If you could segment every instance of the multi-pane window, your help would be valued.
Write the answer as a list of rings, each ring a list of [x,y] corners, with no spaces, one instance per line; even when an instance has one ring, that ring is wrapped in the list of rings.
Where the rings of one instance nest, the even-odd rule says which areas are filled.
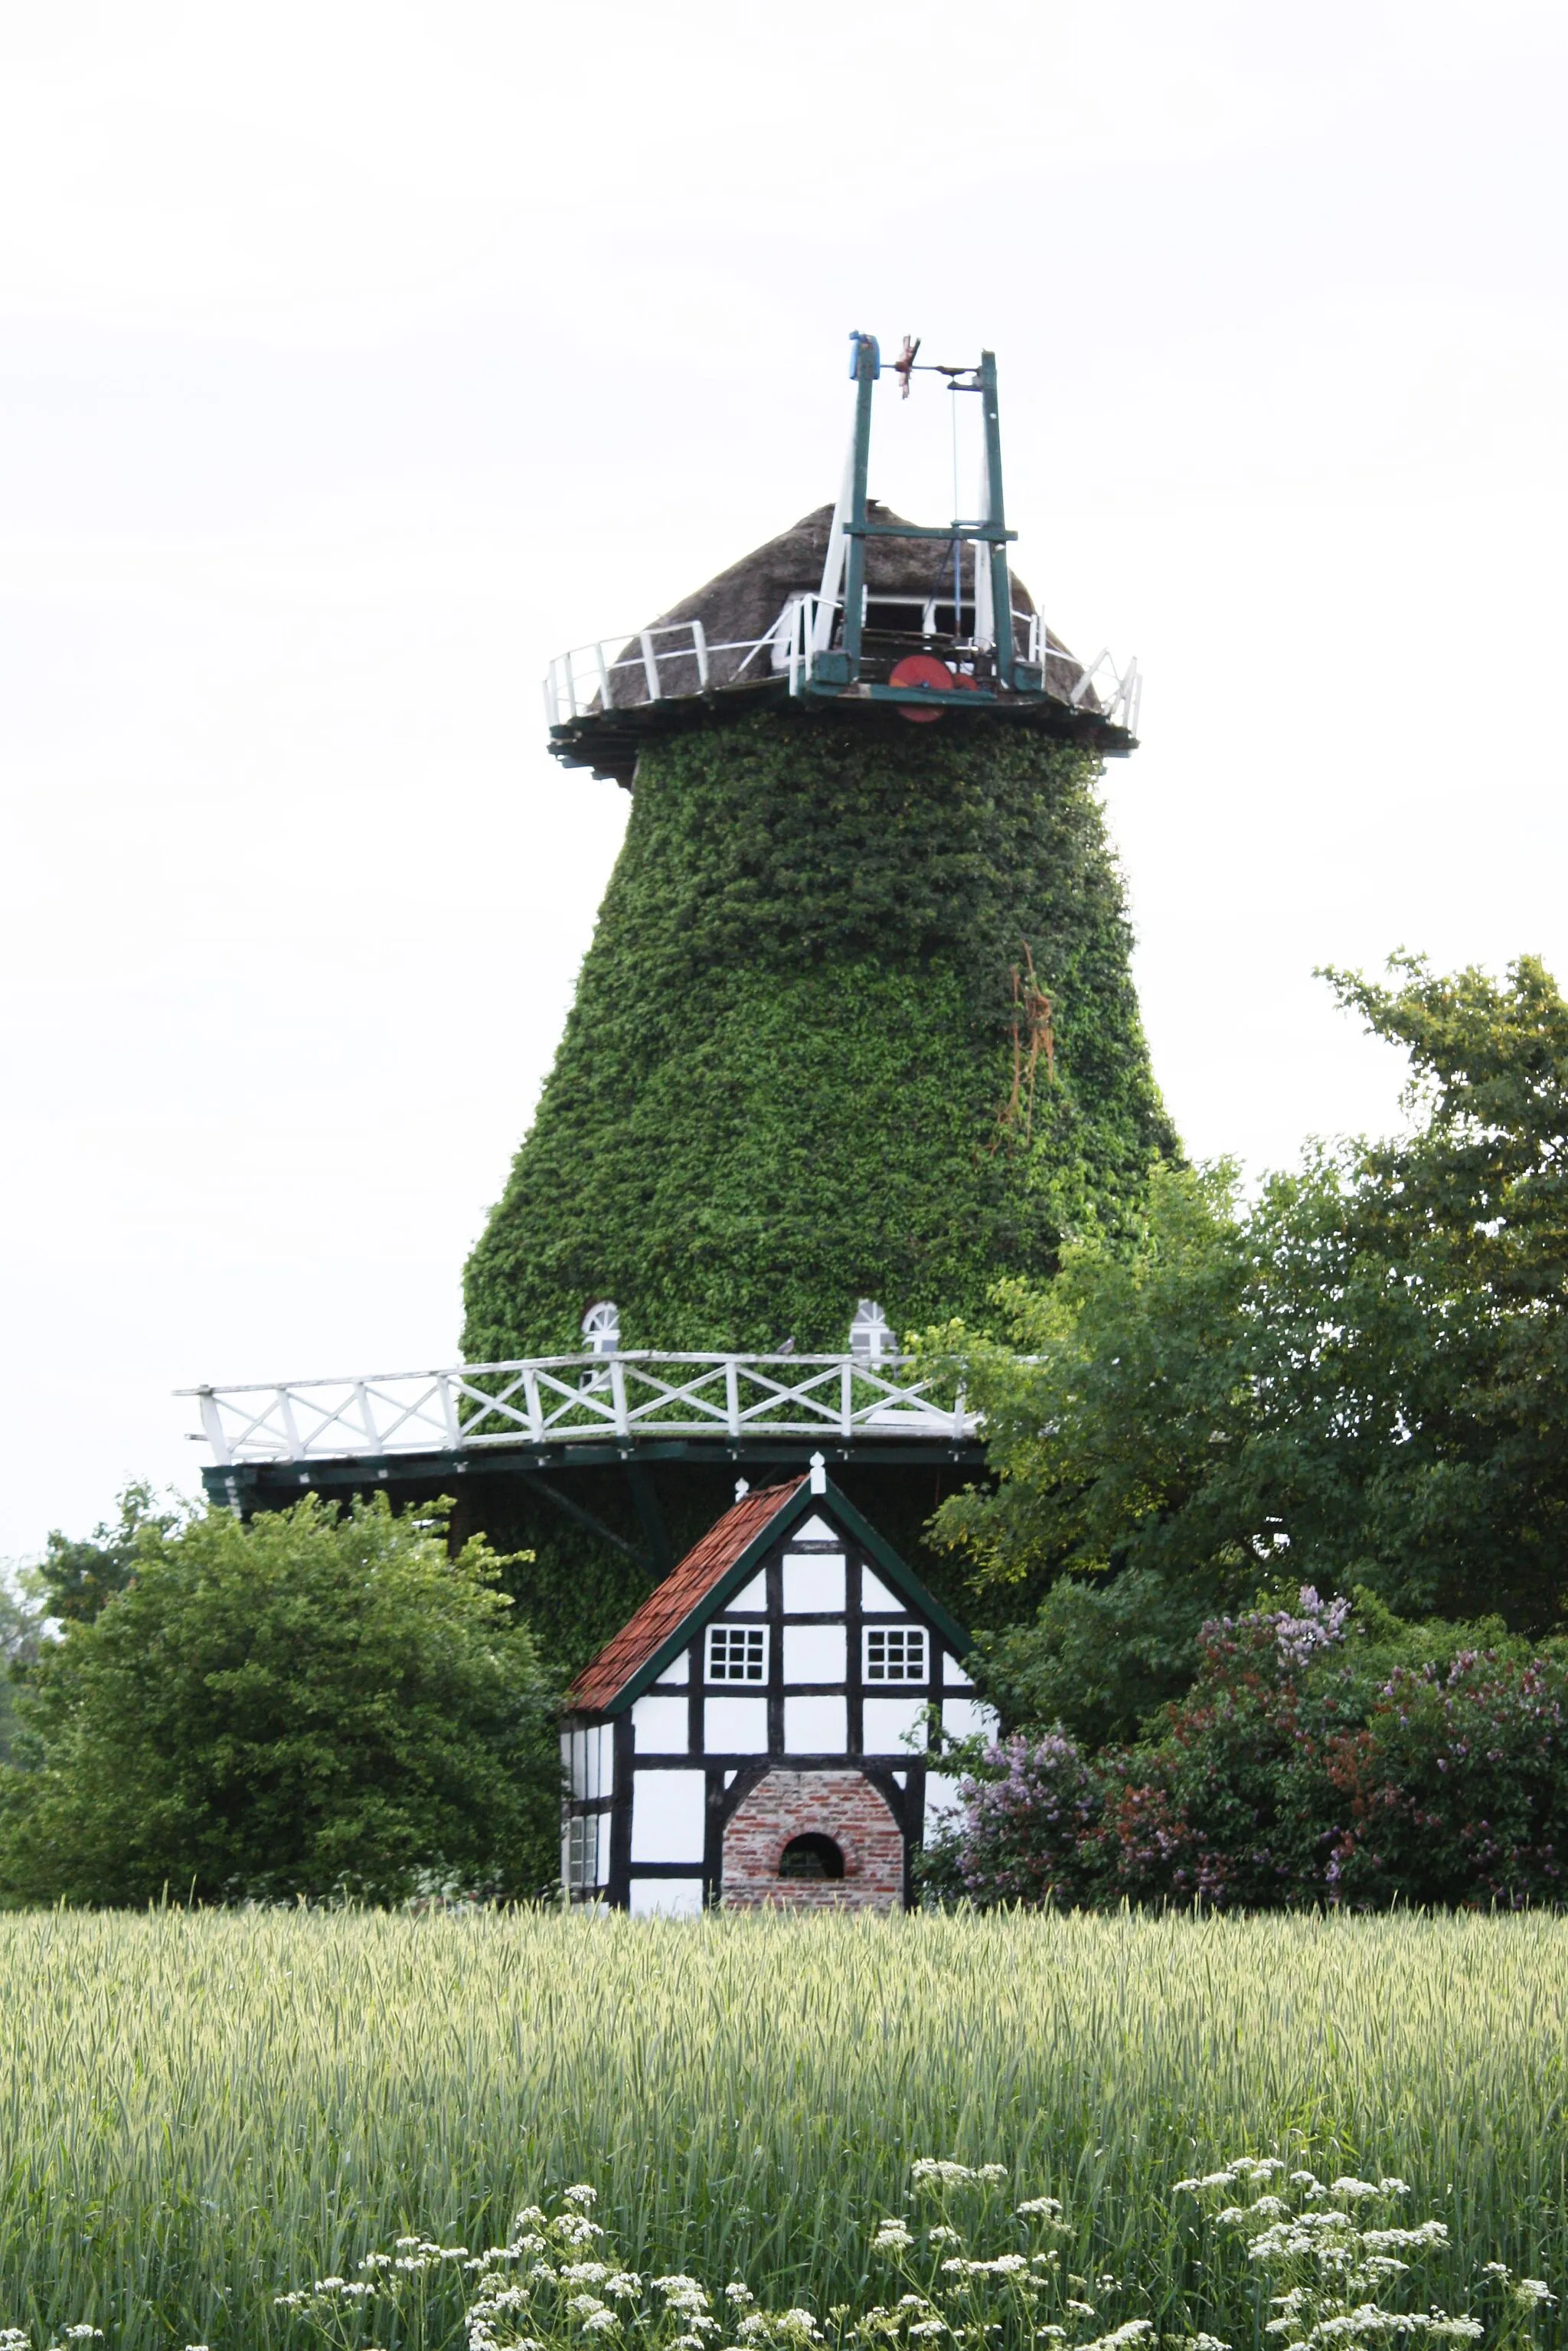
[[[600,1884],[600,1825],[602,1815],[597,1813],[573,1814],[568,1817],[566,1839],[566,1881],[569,1890],[591,1890]]]
[[[878,1684],[925,1682],[927,1677],[926,1634],[923,1626],[904,1625],[901,1626],[866,1626],[864,1633],[864,1681]]]
[[[708,1627],[706,1678],[711,1682],[764,1684],[768,1676],[768,1630],[767,1626],[717,1625]]]

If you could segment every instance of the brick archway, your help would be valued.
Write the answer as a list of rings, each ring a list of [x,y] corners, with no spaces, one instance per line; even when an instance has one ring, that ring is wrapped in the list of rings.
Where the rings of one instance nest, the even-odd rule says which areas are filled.
[[[774,1770],[744,1797],[727,1823],[723,1839],[722,1900],[726,1907],[898,1908],[904,1902],[904,1847],[903,1834],[884,1797],[862,1772],[851,1770],[803,1771]],[[781,1879],[779,1867],[785,1845],[805,1834],[830,1837],[843,1854],[843,1878],[831,1880]]]

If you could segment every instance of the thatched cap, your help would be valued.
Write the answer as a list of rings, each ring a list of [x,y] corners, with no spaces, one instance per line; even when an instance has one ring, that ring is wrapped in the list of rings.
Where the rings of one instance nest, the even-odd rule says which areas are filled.
[[[790,596],[819,590],[834,509],[827,504],[810,513],[658,617],[649,627],[658,630],[695,620],[701,622],[710,651],[710,684],[759,682],[769,674],[768,653],[719,653],[719,647],[752,644],[772,628]],[[951,595],[952,555],[948,542],[872,539],[866,542],[866,583],[871,597],[941,598]],[[649,699],[635,642],[623,649],[612,676],[612,706],[625,709]],[[670,658],[678,641],[655,639],[664,694],[687,695],[700,690],[694,657]],[[1049,665],[1048,688],[1054,695],[1069,695],[1082,674],[1082,667],[1048,631]],[[1015,612],[1032,613],[1036,608],[1025,585],[1014,574],[1012,590]],[[878,521],[897,522],[903,519],[873,500],[868,510]],[[966,597],[971,590],[973,552],[965,548],[963,580]]]

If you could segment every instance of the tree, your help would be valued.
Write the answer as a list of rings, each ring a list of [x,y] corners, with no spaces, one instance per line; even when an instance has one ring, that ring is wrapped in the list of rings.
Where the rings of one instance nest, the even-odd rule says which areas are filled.
[[[512,1897],[538,1893],[555,1878],[559,1792],[551,1698],[531,1639],[495,1585],[502,1563],[480,1538],[449,1558],[443,1504],[417,1518],[394,1516],[383,1496],[339,1513],[309,1496],[287,1512],[259,1515],[247,1525],[220,1510],[172,1529],[142,1520],[125,1585],[41,1656],[20,1693],[17,1762],[0,1778],[0,1889],[16,1899],[139,1904],[163,1892],[206,1900],[353,1895],[381,1902],[442,1886]]]
[[[1055,1283],[1005,1282],[994,1293],[1007,1335],[996,1342],[954,1325],[927,1334],[926,1354],[946,1362],[987,1418],[996,1489],[956,1496],[936,1515],[936,1537],[967,1555],[979,1581],[1044,1593],[1034,1625],[991,1639],[986,1649],[993,1692],[1017,1719],[1063,1719],[1094,1740],[1121,1736],[1191,1678],[1199,1626],[1285,1567],[1332,1593],[1361,1583],[1404,1614],[1469,1617],[1497,1612],[1513,1630],[1539,1635],[1563,1613],[1568,1562],[1568,1008],[1538,963],[1521,960],[1501,987],[1472,970],[1441,980],[1416,958],[1396,957],[1397,988],[1333,975],[1339,997],[1412,1055],[1408,1134],[1390,1143],[1320,1148],[1243,1207],[1232,1170],[1155,1167],[1145,1216],[1131,1242],[1094,1235],[1065,1247]]]
[[[90,1539],[69,1539],[57,1529],[47,1536],[45,1555],[37,1571],[47,1601],[47,1614],[66,1624],[90,1621],[109,1600],[127,1586],[134,1571],[139,1540],[144,1529],[168,1534],[182,1523],[187,1513],[183,1506],[168,1501],[159,1510],[152,1488],[144,1481],[132,1481],[118,1496],[119,1518],[117,1524],[99,1523]]]
[[[46,1638],[49,1608],[37,1568],[15,1562],[0,1562],[0,1764],[10,1759],[16,1734],[16,1675],[37,1659]]]

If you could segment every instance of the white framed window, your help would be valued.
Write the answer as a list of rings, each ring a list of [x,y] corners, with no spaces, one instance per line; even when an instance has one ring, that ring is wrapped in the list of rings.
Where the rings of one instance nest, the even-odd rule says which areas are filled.
[[[565,1876],[568,1890],[580,1891],[595,1889],[600,1883],[600,1825],[602,1815],[596,1813],[571,1814],[568,1818],[565,1843]]]
[[[709,1682],[764,1684],[768,1674],[768,1626],[721,1625],[710,1625],[707,1632],[706,1677]]]
[[[896,1684],[925,1681],[928,1674],[926,1633],[924,1627],[910,1625],[895,1626],[869,1626],[864,1629],[863,1680],[868,1684]]]

